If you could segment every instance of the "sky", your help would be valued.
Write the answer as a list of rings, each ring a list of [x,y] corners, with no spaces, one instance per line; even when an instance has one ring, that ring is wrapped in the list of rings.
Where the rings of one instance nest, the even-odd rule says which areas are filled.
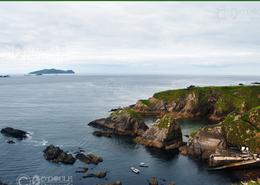
[[[35,70],[47,68],[71,69],[80,74],[165,74],[224,75],[259,75],[260,67],[260,2],[180,2],[1,2],[0,11],[0,74],[25,74]]]

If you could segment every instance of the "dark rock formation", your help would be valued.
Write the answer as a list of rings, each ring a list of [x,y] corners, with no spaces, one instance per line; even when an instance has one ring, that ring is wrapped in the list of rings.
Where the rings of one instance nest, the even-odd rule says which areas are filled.
[[[182,134],[181,129],[179,125],[175,120],[173,116],[169,114],[165,114],[162,118],[157,120],[152,126],[152,127],[147,130],[143,135],[138,137],[134,139],[137,143],[152,147],[168,150],[175,149],[179,148],[182,144],[183,143],[182,138]]]
[[[105,184],[96,184],[99,185],[121,185],[123,184],[119,181],[116,181],[111,183]]]
[[[100,119],[90,122],[89,125],[98,128],[102,128],[109,129],[114,132],[113,133],[121,135],[130,135],[134,136],[135,135],[139,135],[143,134],[144,131],[148,129],[147,125],[145,124],[143,119],[140,114],[131,109],[127,108],[124,109],[120,110],[111,113],[111,115],[107,118]]]
[[[96,165],[101,162],[103,162],[103,159],[100,157],[93,154],[90,154],[86,155],[82,153],[80,153],[76,155],[76,158],[83,162],[87,164],[96,164]]]
[[[10,144],[15,144],[15,141],[11,140],[8,140],[7,143]]]
[[[188,150],[188,154],[191,155],[195,156],[200,157],[203,159],[209,159],[209,156],[214,153],[218,152],[222,152],[226,150],[227,146],[226,141],[222,132],[221,127],[220,125],[213,125],[215,126],[205,127],[196,132],[193,137],[190,138],[187,144]],[[182,153],[186,153],[187,148],[182,148]]]
[[[107,173],[108,172],[102,172],[101,170],[101,172],[86,174],[88,175],[83,176],[83,178],[92,178],[90,177],[102,178],[106,177]]]
[[[112,131],[95,131],[94,130],[93,135],[100,137],[104,136],[107,137],[112,137],[113,133]]]
[[[9,127],[7,127],[3,129],[2,128],[1,133],[4,134],[6,136],[15,138],[20,139],[25,139],[27,136],[27,132],[26,132],[22,130],[16,129]]]
[[[7,185],[7,184],[3,182],[0,180],[0,185]]]
[[[149,185],[158,185],[159,184],[157,178],[155,177],[153,177],[148,180]]]
[[[43,150],[45,159],[55,163],[59,163],[60,162],[66,164],[74,164],[76,160],[72,155],[73,154],[69,154],[65,152],[61,149],[58,147],[53,146],[55,145],[50,145]]]

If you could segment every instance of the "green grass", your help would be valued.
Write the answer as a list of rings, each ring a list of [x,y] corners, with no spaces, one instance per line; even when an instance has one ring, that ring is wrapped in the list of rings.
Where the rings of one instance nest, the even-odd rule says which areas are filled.
[[[159,129],[168,128],[173,122],[174,124],[174,119],[173,115],[172,115],[168,113],[169,114],[165,114],[160,120],[159,125],[158,124]]]
[[[151,102],[148,100],[139,100],[143,103],[142,104],[149,106],[151,105]]]
[[[120,116],[124,116],[132,118],[139,120],[143,120],[143,116],[141,114],[130,108],[125,108],[123,109],[122,109],[115,111],[111,113],[111,117],[115,118],[116,117]]]
[[[170,90],[156,93],[152,96],[157,99],[167,101],[165,102],[173,101],[177,102],[182,100],[189,94],[194,93],[198,99],[197,107],[201,107],[207,104],[210,97],[214,97],[216,100],[215,107],[218,111],[223,113],[230,112],[230,110],[235,111],[239,111],[243,106],[246,111],[253,107],[260,106],[260,86],[218,86],[220,87],[214,86],[210,86],[208,87],[196,87],[189,89],[184,89]]]

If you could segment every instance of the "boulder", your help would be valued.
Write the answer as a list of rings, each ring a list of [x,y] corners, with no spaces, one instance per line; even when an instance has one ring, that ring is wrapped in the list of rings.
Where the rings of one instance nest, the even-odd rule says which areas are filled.
[[[49,145],[49,146],[45,148],[43,152],[44,154],[44,158],[47,160],[55,163],[59,163],[60,162],[64,164],[74,164],[76,160],[72,155],[73,154],[69,154],[65,152],[61,149],[60,148],[53,145]]]
[[[3,128],[1,131],[1,133],[5,135],[6,136],[15,138],[19,139],[23,139],[27,138],[27,132],[26,132],[22,130],[16,129],[9,127],[5,127],[7,128]]]
[[[103,162],[103,159],[100,157],[93,154],[90,154],[86,155],[82,153],[80,153],[76,155],[76,158],[83,162],[87,164],[96,164],[96,165],[100,163],[101,162]]]
[[[98,128],[108,129],[119,135],[132,135],[130,136],[140,135],[146,130],[148,129],[147,125],[145,124],[142,116],[137,112],[130,108],[125,108],[120,110],[112,112],[110,116],[108,118],[104,118],[93,121],[88,124],[89,125]]]
[[[142,144],[146,146],[153,147],[161,149],[170,150],[179,148],[182,144],[183,143],[182,138],[182,134],[180,126],[175,120],[173,116],[170,114],[165,114],[162,118],[157,120],[143,135],[135,138],[134,141],[137,143]]]

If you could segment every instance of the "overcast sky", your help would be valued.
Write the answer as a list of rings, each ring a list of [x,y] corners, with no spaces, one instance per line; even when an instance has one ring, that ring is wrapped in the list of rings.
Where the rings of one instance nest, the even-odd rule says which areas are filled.
[[[223,2],[202,3],[196,2],[109,2],[35,2],[2,2],[0,8],[0,74],[27,73],[31,71],[46,68],[72,69],[79,73],[92,74],[224,74],[247,75],[258,75],[260,70],[260,2],[237,3]]]

